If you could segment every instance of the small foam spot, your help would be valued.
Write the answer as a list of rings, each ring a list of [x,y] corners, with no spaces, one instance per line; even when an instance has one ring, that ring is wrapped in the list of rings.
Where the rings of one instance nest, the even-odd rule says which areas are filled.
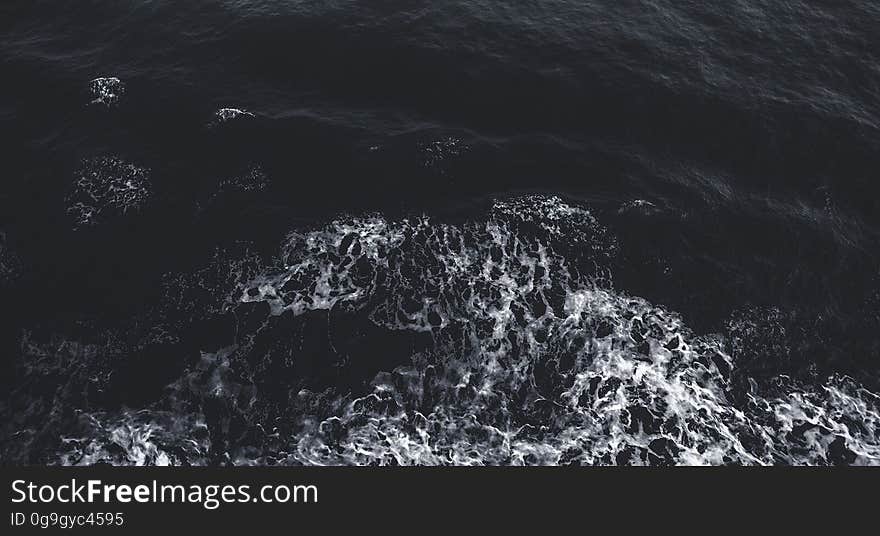
[[[214,126],[236,120],[240,120],[244,118],[253,118],[256,116],[252,112],[245,110],[231,107],[229,108],[222,108],[217,110],[214,114],[214,118],[211,125]]]
[[[89,84],[89,89],[93,98],[91,104],[98,104],[110,107],[117,104],[122,96],[125,94],[126,89],[125,85],[119,78],[113,77],[100,77],[92,80]]]
[[[431,141],[420,144],[423,167],[433,170],[442,175],[447,173],[446,164],[449,161],[460,156],[470,148],[459,138],[453,137],[447,137],[440,139]]]

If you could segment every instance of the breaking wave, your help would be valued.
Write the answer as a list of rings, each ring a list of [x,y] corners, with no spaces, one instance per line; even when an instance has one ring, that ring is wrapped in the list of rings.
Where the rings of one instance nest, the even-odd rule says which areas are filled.
[[[339,218],[320,228],[290,233],[273,267],[241,272],[222,307],[239,318],[234,342],[215,351],[202,351],[200,359],[168,386],[162,400],[145,410],[83,413],[77,423],[83,439],[65,439],[58,455],[60,463],[168,464],[555,465],[880,464],[880,398],[848,377],[834,376],[812,385],[783,376],[761,381],[742,375],[725,333],[696,334],[675,313],[614,288],[611,268],[618,248],[616,239],[589,211],[555,197],[529,196],[496,202],[483,219],[462,223],[445,223],[426,217],[394,220],[378,215]],[[292,376],[297,360],[309,357],[308,333],[326,328],[334,367],[351,367],[363,356],[332,334],[333,315],[313,324],[295,324],[320,312],[364,319],[351,330],[377,330],[388,340],[410,334],[407,358],[395,368],[375,373],[367,386],[350,390],[309,385]]]

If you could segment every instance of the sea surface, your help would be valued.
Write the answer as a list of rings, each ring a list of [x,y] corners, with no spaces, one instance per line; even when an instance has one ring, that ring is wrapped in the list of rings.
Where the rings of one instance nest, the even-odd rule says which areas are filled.
[[[54,465],[880,465],[880,4],[861,0],[822,2],[754,0],[314,1],[5,0],[0,6],[0,386],[0,463]]]

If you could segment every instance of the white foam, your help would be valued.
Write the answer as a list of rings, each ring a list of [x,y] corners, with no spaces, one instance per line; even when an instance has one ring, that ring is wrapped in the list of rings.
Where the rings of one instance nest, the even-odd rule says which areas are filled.
[[[127,214],[141,210],[151,196],[151,182],[149,176],[149,170],[124,161],[119,158],[111,156],[85,159],[77,171],[72,191],[67,197],[67,212],[73,219],[76,227],[92,226],[113,217]]]
[[[373,322],[388,329],[431,333],[433,347],[413,355],[411,365],[377,376],[369,393],[356,399],[304,391],[298,394],[301,409],[294,436],[273,439],[284,446],[269,452],[252,445],[236,445],[227,453],[235,463],[341,464],[464,465],[491,464],[826,464],[835,462],[880,465],[880,399],[849,378],[829,377],[821,385],[803,385],[786,378],[735,396],[736,365],[721,334],[695,335],[674,312],[614,289],[604,271],[616,251],[616,243],[588,211],[553,197],[531,196],[497,203],[484,221],[452,225],[421,218],[393,221],[378,215],[337,219],[321,229],[292,233],[282,251],[281,267],[259,274],[238,289],[240,302],[267,302],[273,315],[342,307],[367,311]],[[223,368],[236,357],[234,347],[204,358],[199,393],[211,385],[227,386],[238,381]],[[210,397],[245,389],[241,386],[210,391]],[[248,388],[248,401],[259,399],[258,382]],[[189,421],[203,421],[197,413]]]
[[[214,114],[214,120],[212,124],[220,124],[243,118],[252,118],[256,116],[252,112],[245,110],[231,107],[229,108],[219,108]]]
[[[92,80],[88,86],[93,97],[91,104],[100,104],[109,107],[116,105],[125,93],[125,85],[119,78],[113,77],[100,77]]]

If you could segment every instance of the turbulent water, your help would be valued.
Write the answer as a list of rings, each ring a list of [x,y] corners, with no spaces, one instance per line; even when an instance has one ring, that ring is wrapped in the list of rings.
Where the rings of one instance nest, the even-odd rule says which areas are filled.
[[[550,2],[539,5],[473,1],[379,7],[364,2],[113,2],[93,0],[73,7],[40,2],[9,2],[1,8],[0,63],[8,81],[0,90],[8,178],[0,188],[0,298],[6,306],[0,336],[5,368],[0,449],[3,464],[236,465],[880,465],[880,228],[873,176],[880,163],[880,64],[874,56],[880,11],[869,3],[845,2],[821,8],[797,2]]]

